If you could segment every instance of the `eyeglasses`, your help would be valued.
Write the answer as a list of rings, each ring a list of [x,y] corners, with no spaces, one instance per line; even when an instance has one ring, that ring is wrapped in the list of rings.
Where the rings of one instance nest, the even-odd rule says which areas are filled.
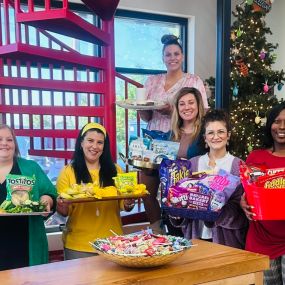
[[[215,132],[216,131],[208,131],[206,134],[207,137],[211,139],[215,137],[216,134],[219,138],[222,138],[226,136],[227,134],[227,130],[221,129]]]

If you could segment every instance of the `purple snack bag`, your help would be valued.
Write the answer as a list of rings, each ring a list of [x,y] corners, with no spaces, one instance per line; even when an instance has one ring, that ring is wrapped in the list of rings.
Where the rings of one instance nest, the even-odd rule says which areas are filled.
[[[176,183],[184,178],[189,177],[191,174],[191,163],[189,160],[183,159],[171,160],[167,159],[163,159],[161,163],[159,171],[160,177],[161,187],[161,191],[162,199],[167,198],[168,196],[168,192],[170,187],[176,185]]]
[[[188,189],[176,186],[171,186],[169,189],[166,204],[168,206],[172,206],[176,207],[181,208],[181,207],[186,208],[188,204],[190,189]]]

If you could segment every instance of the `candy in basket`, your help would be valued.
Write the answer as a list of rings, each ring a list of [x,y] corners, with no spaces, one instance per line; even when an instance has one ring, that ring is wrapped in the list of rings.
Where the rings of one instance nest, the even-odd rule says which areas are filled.
[[[165,161],[161,164],[160,173],[162,192],[162,207],[165,213],[174,216],[195,219],[199,219],[207,221],[215,221],[218,217],[223,206],[229,199],[239,183],[240,182],[239,177],[232,175],[223,170],[219,170],[217,174],[208,174],[202,173],[195,175],[191,175],[190,162],[186,160],[182,161],[173,161],[170,165],[169,161]],[[188,176],[186,173],[183,169],[188,169]]]
[[[163,265],[173,261],[182,255],[185,251],[185,250],[190,248],[192,244],[190,241],[180,237],[158,235],[154,235],[144,231],[143,233],[134,235],[133,234],[124,236],[115,236],[103,239],[98,239],[91,243],[96,252],[105,258],[121,265],[129,267],[136,267],[140,268],[147,267],[153,267]]]
[[[285,220],[285,209],[284,205],[285,197],[285,168],[266,169],[265,167],[255,166],[250,166],[245,164],[241,164],[240,169],[241,179],[246,195],[247,202],[254,207],[252,210],[255,215],[253,218],[256,220]]]

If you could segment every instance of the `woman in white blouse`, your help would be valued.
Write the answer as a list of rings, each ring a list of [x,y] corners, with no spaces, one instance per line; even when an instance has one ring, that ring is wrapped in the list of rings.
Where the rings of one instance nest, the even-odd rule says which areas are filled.
[[[174,219],[170,219],[176,226],[181,225],[185,237],[189,239],[194,238],[199,238],[209,240],[218,243],[238,248],[244,248],[245,244],[245,239],[248,227],[248,223],[239,203],[243,191],[241,187],[237,187],[237,188],[222,209],[218,219],[213,223],[208,223],[198,220],[184,219],[183,222]],[[236,176],[239,176],[239,167],[241,160],[229,153],[228,149],[231,132],[230,121],[228,115],[222,110],[211,110],[207,112],[202,121],[201,132],[202,135],[200,144],[204,144],[205,149],[209,151],[206,154],[194,157],[190,159],[191,163],[191,168],[193,172],[200,171],[207,171],[211,170],[215,173],[222,169]]]

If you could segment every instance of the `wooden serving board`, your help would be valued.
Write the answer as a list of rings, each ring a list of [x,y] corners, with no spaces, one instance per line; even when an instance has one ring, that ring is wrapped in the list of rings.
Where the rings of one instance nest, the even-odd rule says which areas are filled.
[[[126,195],[112,196],[106,197],[102,197],[101,199],[93,197],[84,198],[72,199],[63,199],[64,202],[71,203],[80,203],[93,202],[110,201],[114,200],[131,199],[137,199],[142,198],[148,195],[149,194],[141,194],[137,195],[131,194],[124,194]]]

